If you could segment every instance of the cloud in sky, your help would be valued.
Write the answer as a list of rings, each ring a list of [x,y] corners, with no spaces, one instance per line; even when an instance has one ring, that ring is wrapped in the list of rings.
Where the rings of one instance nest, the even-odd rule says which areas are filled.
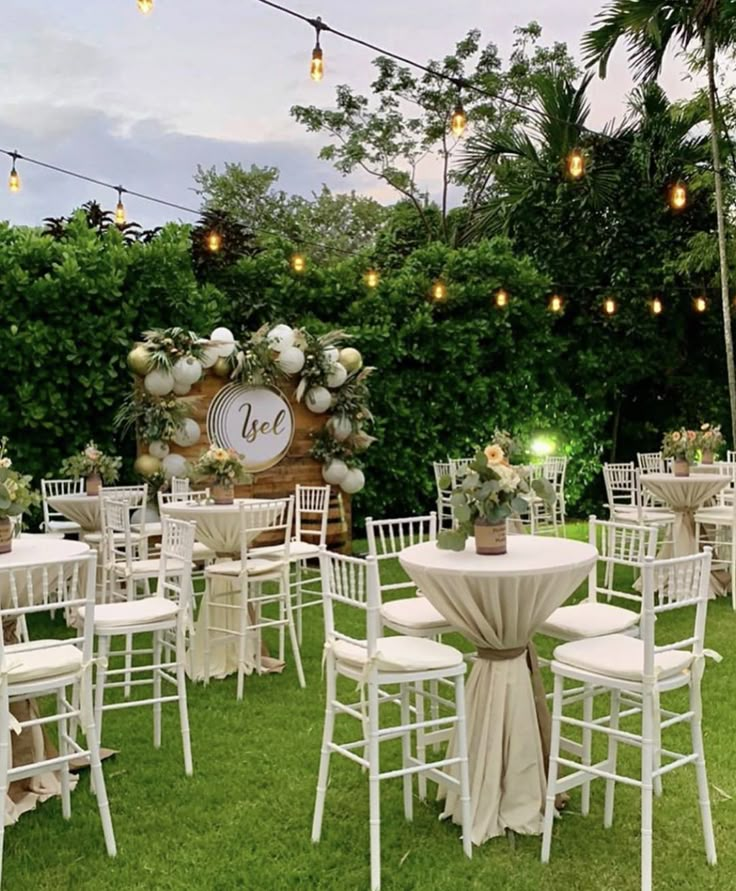
[[[135,0],[78,4],[60,0],[3,0],[4,27],[0,33],[0,146],[190,206],[199,203],[191,190],[196,166],[222,165],[226,161],[274,165],[282,169],[281,188],[306,195],[324,182],[334,189],[365,191],[387,201],[391,195],[363,174],[344,178],[316,157],[322,139],[305,133],[289,116],[292,104],[330,103],[334,84],[346,83],[365,91],[373,76],[371,53],[324,35],[327,76],[319,85],[306,76],[313,35],[307,26],[272,11],[252,0],[156,0],[154,14],[144,19],[137,11]],[[375,0],[368,4],[321,0],[319,12],[335,26],[420,60],[441,57],[471,26],[481,28],[485,40],[493,39],[505,55],[511,47],[514,27],[536,18],[543,25],[543,41],[565,40],[574,51],[601,4],[582,0],[518,0],[513,4],[490,4],[484,0]],[[0,188],[0,218],[33,225],[48,215],[59,215],[93,197],[111,207],[116,196],[99,188],[27,166],[21,170],[25,187],[15,196]],[[623,49],[616,54],[609,79],[592,85],[593,125],[623,114],[623,98],[631,85]],[[146,225],[161,224],[172,212],[131,199],[127,203],[130,216]],[[663,82],[673,99],[691,93],[693,85],[681,82],[681,69],[675,62],[667,67]],[[311,15],[311,0],[289,0],[295,8]]]

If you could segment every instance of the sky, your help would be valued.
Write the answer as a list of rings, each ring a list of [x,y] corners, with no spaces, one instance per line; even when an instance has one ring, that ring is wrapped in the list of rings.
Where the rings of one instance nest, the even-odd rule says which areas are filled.
[[[196,209],[193,175],[198,165],[222,167],[225,162],[277,166],[281,171],[280,188],[307,196],[325,184],[337,191],[357,190],[388,202],[394,197],[366,175],[344,177],[316,156],[325,139],[307,133],[288,114],[292,104],[331,105],[336,84],[345,83],[365,92],[372,79],[371,51],[323,35],[326,73],[321,84],[310,81],[307,70],[315,35],[307,25],[250,0],[156,0],[152,15],[141,16],[134,0],[4,0],[0,40],[0,147]],[[536,19],[543,27],[543,42],[566,41],[577,56],[581,37],[603,4],[597,0],[517,0],[513,3],[472,0],[285,0],[284,4],[310,16],[320,14],[331,26],[420,61],[444,56],[470,28],[478,28],[508,56],[515,27]],[[108,190],[18,162],[23,187],[17,194],[0,187],[0,217],[16,224],[39,225],[44,217],[64,215],[90,198],[113,208],[117,197]],[[623,46],[614,55],[608,78],[591,85],[591,127],[624,115],[626,94],[632,85]],[[189,221],[195,217],[129,197],[125,200],[128,216],[149,227],[177,217]],[[661,83],[673,100],[689,95],[695,86],[683,76],[683,66],[674,57],[665,67]],[[0,186],[6,176],[0,155]]]

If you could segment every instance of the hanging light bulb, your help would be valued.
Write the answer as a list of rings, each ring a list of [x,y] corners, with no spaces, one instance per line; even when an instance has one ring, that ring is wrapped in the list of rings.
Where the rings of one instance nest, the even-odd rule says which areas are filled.
[[[651,302],[651,310],[652,314],[656,316],[661,314],[663,311],[663,303],[660,297],[654,297]]]
[[[445,283],[441,280],[437,279],[433,284],[431,290],[431,297],[434,302],[443,302],[447,297],[447,289]]]
[[[604,301],[603,307],[605,314],[611,316],[616,313],[617,309],[616,301],[611,297],[607,297]]]
[[[693,303],[693,307],[694,311],[698,313],[702,313],[706,311],[707,307],[707,302],[706,298],[702,296],[699,296],[694,299]]]
[[[290,259],[290,264],[293,271],[297,273],[303,273],[306,268],[306,259],[303,254],[298,253],[294,253]]]
[[[669,203],[671,208],[676,211],[681,211],[686,207],[688,199],[688,193],[686,185],[682,182],[678,182],[671,187],[669,195]]]
[[[504,308],[508,306],[509,298],[508,293],[503,289],[499,289],[495,294],[495,304],[497,308]]]
[[[215,253],[219,251],[222,245],[222,236],[215,230],[211,230],[206,237],[206,246],[209,251]]]
[[[126,224],[126,211],[122,199],[123,187],[117,187],[118,195],[118,200],[115,211],[115,224],[120,227]]]
[[[571,179],[580,179],[585,173],[585,158],[583,152],[577,148],[570,152],[566,160],[567,172]]]
[[[153,9],[154,0],[137,0],[138,9],[143,15],[147,15],[151,13]]]
[[[311,79],[317,82],[322,80],[324,75],[324,67],[323,52],[320,45],[320,33],[322,29],[321,17],[317,17],[313,22],[316,34],[316,42],[312,54],[310,68],[310,75]]]
[[[463,134],[466,128],[467,122],[467,117],[460,99],[457,102],[451,118],[451,130],[456,138],[460,138]]]
[[[369,269],[364,276],[364,280],[367,287],[371,288],[375,288],[378,286],[380,278],[379,273],[374,269]]]
[[[556,294],[555,294],[550,297],[548,305],[549,310],[554,313],[558,313],[562,311],[563,306],[564,302],[562,297]]]
[[[9,190],[14,193],[20,191],[21,185],[21,181],[18,173],[16,169],[16,161],[18,157],[17,153],[13,152],[11,156],[12,160],[12,165],[8,183]]]

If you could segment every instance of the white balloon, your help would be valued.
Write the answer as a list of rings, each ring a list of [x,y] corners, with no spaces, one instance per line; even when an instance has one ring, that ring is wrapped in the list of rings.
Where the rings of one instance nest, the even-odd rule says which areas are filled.
[[[305,363],[305,357],[303,352],[298,348],[294,346],[290,346],[281,350],[279,357],[276,361],[281,370],[288,374],[295,374],[301,371]]]
[[[169,394],[172,390],[174,386],[174,379],[172,375],[169,371],[156,369],[147,373],[144,379],[144,386],[147,391],[153,395],[162,396]]]
[[[186,385],[190,386],[195,383],[200,379],[202,372],[202,366],[199,361],[190,356],[186,356],[179,359],[174,365],[172,371],[175,382],[182,385]]]
[[[163,468],[165,477],[168,479],[175,476],[182,477],[186,475],[187,467],[187,462],[183,455],[172,453],[163,458]]]
[[[314,387],[307,391],[305,402],[308,409],[314,413],[320,414],[326,412],[330,407],[332,399],[330,392],[323,386]]]
[[[353,433],[353,426],[350,419],[342,415],[332,417],[328,423],[332,437],[339,442],[346,440]]]
[[[279,352],[293,346],[295,339],[295,333],[292,328],[284,324],[281,324],[274,327],[268,334],[267,339],[270,347],[275,351]]]
[[[212,348],[216,353],[218,357],[226,358],[231,355],[235,347],[235,339],[233,334],[227,327],[218,327],[210,334],[210,340],[216,343]]]
[[[212,346],[208,346],[204,348],[202,357],[200,361],[203,368],[209,368],[213,366],[219,357],[219,354],[216,347]]]
[[[365,477],[363,471],[356,468],[348,470],[340,485],[343,491],[347,494],[354,494],[362,490],[365,484]]]
[[[337,459],[333,459],[322,467],[322,475],[324,480],[331,485],[340,485],[348,472],[348,468],[344,461]]]
[[[190,392],[191,388],[190,384],[175,382],[174,384],[173,391],[175,395],[182,396],[186,395]]]
[[[201,434],[199,425],[191,418],[185,418],[173,436],[173,442],[183,448],[194,445],[199,441]]]
[[[148,450],[151,455],[161,460],[165,458],[169,454],[170,450],[168,443],[160,440],[149,442]]]
[[[338,348],[334,347],[328,347],[324,349],[324,355],[328,363],[333,364],[337,363],[339,356],[340,352]]]
[[[341,387],[346,381],[348,374],[347,369],[340,363],[334,365],[332,370],[327,378],[327,386],[334,389]]]

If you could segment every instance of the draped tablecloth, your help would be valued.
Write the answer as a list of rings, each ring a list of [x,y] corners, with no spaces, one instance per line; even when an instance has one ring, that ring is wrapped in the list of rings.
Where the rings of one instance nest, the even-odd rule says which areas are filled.
[[[99,532],[101,523],[100,510],[100,501],[98,496],[92,496],[84,494],[69,494],[49,497],[47,502],[57,511],[61,513],[69,520],[75,522],[80,526],[83,533]]]
[[[666,473],[641,475],[641,485],[664,502],[674,514],[672,542],[665,541],[657,556],[661,559],[686,556],[696,553],[697,549],[694,516],[696,511],[703,506],[729,484],[731,480],[730,476],[713,473],[702,473],[692,474],[686,477],[679,477]],[[725,593],[726,585],[722,572],[711,574],[711,595]]]
[[[30,576],[25,572],[14,574],[19,605],[23,604],[30,583],[34,590],[41,586],[41,568],[46,565],[49,569],[48,585],[55,584],[53,566],[56,561],[72,559],[89,551],[89,546],[83,542],[53,538],[49,536],[24,534],[13,541],[12,553],[0,555],[0,602],[5,609],[12,605],[8,575],[3,571],[30,564],[38,567],[38,572],[30,571]],[[44,774],[13,782],[6,793],[4,819],[6,825],[16,822],[22,814],[35,808],[37,804],[62,793],[58,773],[50,771]],[[38,760],[55,757],[57,752],[40,726],[24,729],[20,735],[11,732],[11,766],[19,766]],[[37,705],[33,699],[12,702],[9,709],[17,720],[23,721],[38,717]],[[5,644],[16,642],[15,621],[2,627]],[[73,789],[77,782],[77,777],[71,773],[70,780]]]
[[[196,523],[196,538],[216,553],[219,559],[228,560],[239,559],[241,551],[240,516],[240,503],[251,504],[269,500],[251,498],[247,499],[235,499],[234,503],[229,505],[195,502],[171,502],[163,506],[162,513],[166,516]],[[216,597],[225,590],[239,586],[239,580],[233,575],[231,582],[220,577],[210,579],[203,596],[213,595],[213,605],[209,607],[210,625],[235,631],[239,630],[238,611],[228,608],[218,608],[217,602],[223,602],[223,597]],[[208,630],[206,626],[205,609],[201,607],[189,645],[187,671],[189,677],[197,681],[204,680]],[[209,648],[209,677],[220,679],[238,671],[238,639],[233,637]],[[261,652],[261,670],[265,673],[282,672],[285,665],[283,661],[271,657],[262,645]],[[257,644],[254,636],[249,636],[246,649],[246,671],[249,675],[257,666]],[[237,603],[237,597],[227,599],[229,603]]]
[[[508,554],[499,556],[476,555],[472,538],[463,552],[440,550],[433,541],[409,547],[400,553],[401,565],[430,601],[452,625],[458,628],[479,650],[467,684],[468,744],[472,807],[472,841],[477,845],[510,829],[521,834],[539,834],[546,790],[546,766],[541,734],[548,732],[549,715],[543,698],[535,697],[532,673],[537,666],[530,640],[554,610],[563,604],[596,564],[597,552],[593,545],[566,539],[517,535],[508,537]],[[445,799],[445,815],[460,823],[460,797],[454,789],[441,788],[440,793]],[[448,755],[453,751],[454,740],[450,741]]]

